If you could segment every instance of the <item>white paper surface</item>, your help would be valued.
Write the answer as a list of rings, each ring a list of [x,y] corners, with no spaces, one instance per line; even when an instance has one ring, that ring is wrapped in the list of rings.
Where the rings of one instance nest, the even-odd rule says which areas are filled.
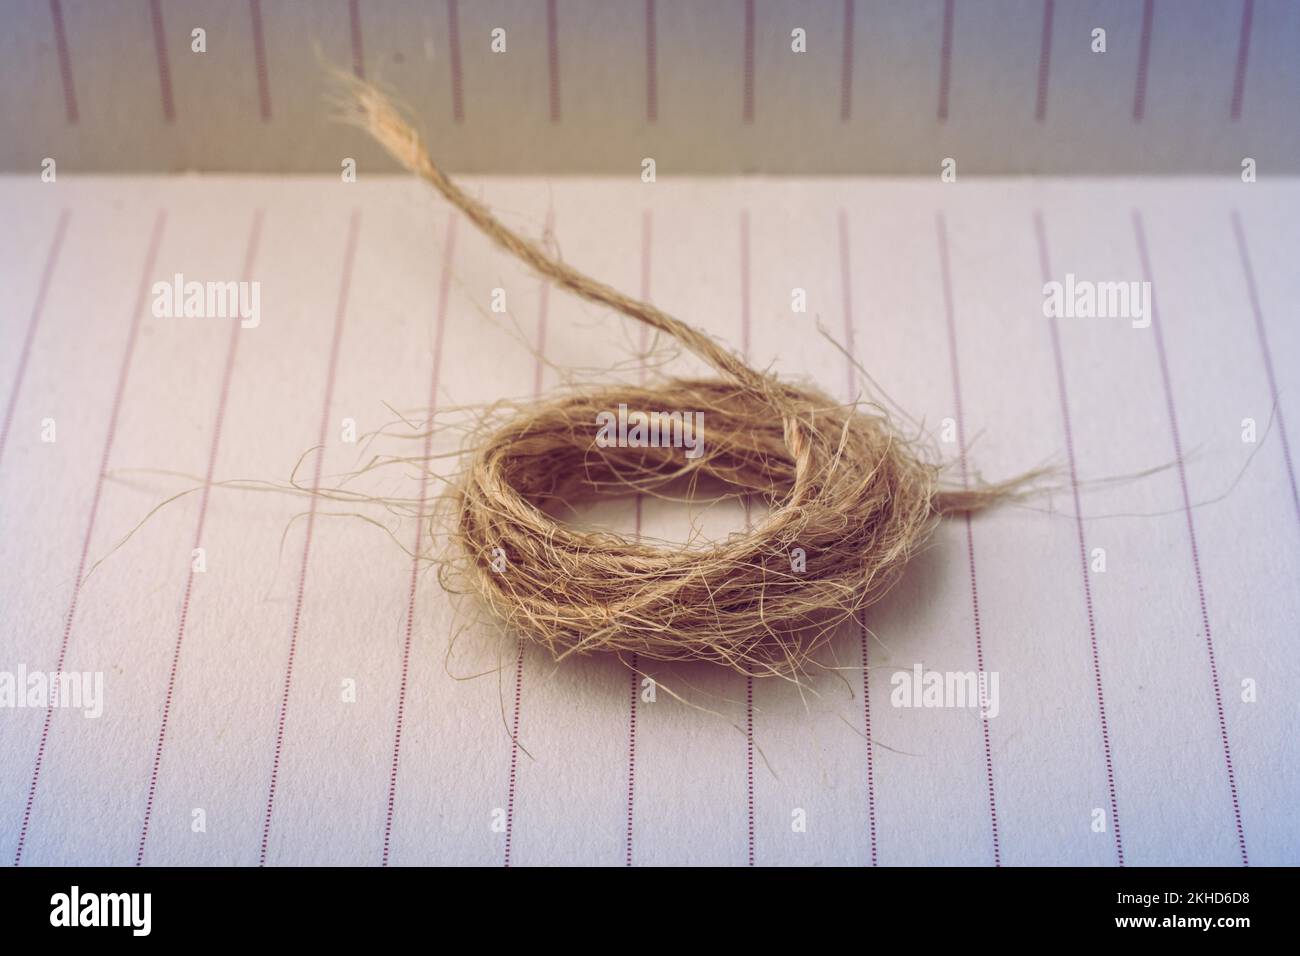
[[[1218,174],[1250,158],[1271,175],[1300,173],[1300,125],[1293,120],[1300,79],[1300,7],[1289,0],[709,0],[249,0],[8,0],[0,47],[0,129],[23,131],[0,139],[0,170],[34,172],[46,157],[81,173],[209,171],[327,173],[352,156],[366,172],[395,171],[392,161],[360,132],[329,118],[329,66],[385,83],[411,108],[444,168],[463,173],[633,175],[644,157],[656,158],[660,175],[767,173],[931,175],[947,156],[975,174]],[[194,30],[204,30],[205,51],[196,53]]]
[[[704,327],[781,371],[847,396],[849,365],[815,326],[845,340],[886,393],[936,435],[957,415],[937,216],[946,231],[962,420],[972,470],[996,479],[1045,464],[1060,468],[1056,495],[978,516],[970,523],[983,667],[999,675],[999,713],[985,724],[971,708],[910,709],[890,702],[899,670],[975,671],[976,626],[965,522],[949,520],[871,619],[869,744],[857,633],[833,647],[843,671],[818,678],[809,694],[759,679],[752,695],[752,772],[745,678],[704,666],[646,668],[709,713],[660,693],[637,703],[633,741],[629,671],[602,656],[554,664],[530,647],[524,656],[512,792],[515,640],[490,626],[453,633],[449,602],[430,573],[418,576],[396,783],[392,763],[413,563],[389,535],[346,512],[366,511],[409,546],[415,527],[378,510],[321,502],[303,572],[307,498],[214,486],[208,503],[182,644],[176,643],[202,497],[195,492],[165,507],[112,551],[154,505],[196,484],[208,466],[231,333],[229,320],[153,317],[148,285],[180,273],[197,280],[238,280],[258,210],[262,231],[248,275],[261,283],[261,325],[239,332],[213,479],[284,482],[324,427],[323,485],[364,464],[360,445],[340,440],[346,417],[362,436],[406,413],[418,427],[431,387],[444,262],[451,261],[437,394],[442,407],[530,395],[539,366],[526,345],[543,333],[542,389],[555,387],[561,371],[635,362],[636,330],[560,293],[542,299],[539,285],[461,221],[447,257],[448,210],[416,182],[246,179],[60,179],[57,186],[0,181],[3,393],[9,425],[0,459],[0,670],[55,668],[83,545],[90,565],[67,636],[64,670],[104,673],[103,716],[56,710],[24,708],[0,708],[0,859],[28,864],[372,864],[389,863],[502,864],[527,864],[1117,864],[1216,864],[1300,863],[1297,723],[1300,515],[1281,436],[1295,415],[1298,183],[1138,182],[721,181],[477,180],[470,185],[516,226],[540,234],[549,204],[565,259]],[[1034,213],[1041,210],[1052,278],[1142,279],[1132,209],[1142,216],[1178,426],[1222,712],[1221,727],[1154,329],[1115,319],[1061,319],[1058,324],[1088,550],[1105,548],[1106,571],[1088,571],[1097,650],[1094,662]],[[1231,215],[1239,211],[1281,404],[1275,406]],[[419,495],[417,472],[391,467],[356,486],[396,496]],[[140,320],[101,486],[98,478],[130,328]],[[681,525],[685,511],[646,505],[645,533]],[[712,510],[702,520],[715,534],[742,528],[741,513]],[[347,292],[328,407],[329,356],[346,272]],[[369,450],[418,455],[420,441],[389,438]],[[66,230],[43,297],[40,289],[61,214]],[[631,509],[608,505],[605,520],[630,531]],[[509,318],[488,311],[496,287],[506,290]],[[791,313],[792,289],[807,290],[808,313]],[[161,243],[146,271],[147,247],[161,214]],[[1243,442],[1244,418],[1258,423],[1258,442]],[[1108,722],[1102,741],[1098,673]],[[356,252],[344,269],[353,216]]]

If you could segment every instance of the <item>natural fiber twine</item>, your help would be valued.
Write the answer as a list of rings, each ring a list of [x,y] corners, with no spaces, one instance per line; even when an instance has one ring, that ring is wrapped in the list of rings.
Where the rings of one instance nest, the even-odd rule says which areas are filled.
[[[354,105],[347,112],[404,166],[424,179],[489,237],[554,284],[668,335],[717,370],[717,380],[673,380],[642,387],[614,385],[577,390],[533,404],[474,444],[459,483],[449,493],[451,558],[439,569],[445,586],[475,592],[508,627],[542,645],[556,656],[599,651],[659,660],[713,661],[747,674],[798,679],[839,626],[882,598],[946,513],[976,510],[1013,493],[1019,481],[959,491],[940,488],[940,470],[875,407],[847,406],[814,389],[786,384],[751,367],[701,331],[577,271],[502,225],[485,206],[462,191],[433,163],[413,128],[375,86],[347,77]],[[769,510],[750,531],[706,547],[659,547],[610,532],[579,529],[550,517],[561,508],[604,496],[663,492],[672,484],[692,488],[706,480],[722,482],[735,494],[765,500]],[[624,404],[632,410],[704,412],[703,454],[691,459],[676,447],[603,447],[597,443],[597,415]],[[795,548],[806,554],[806,568],[794,570]]]

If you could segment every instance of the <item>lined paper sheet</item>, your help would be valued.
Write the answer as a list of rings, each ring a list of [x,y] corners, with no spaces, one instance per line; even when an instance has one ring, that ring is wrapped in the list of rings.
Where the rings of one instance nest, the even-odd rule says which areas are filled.
[[[0,86],[0,123],[25,133],[0,139],[0,170],[19,173],[37,169],[46,157],[81,173],[211,171],[325,174],[353,156],[365,172],[396,170],[381,148],[325,115],[331,92],[326,65],[390,85],[418,117],[444,168],[461,173],[630,174],[649,155],[663,174],[932,174],[944,157],[956,158],[966,173],[993,174],[1217,174],[1252,158],[1270,175],[1299,172],[1300,130],[1294,120],[1300,8],[1286,0],[981,0],[710,0],[332,0],[328,2],[168,0],[10,0],[0,50],[10,82]]]
[[[959,471],[994,480],[1045,465],[1055,469],[1050,494],[945,525],[860,632],[845,630],[806,690],[702,666],[642,665],[659,690],[650,701],[624,665],[598,655],[555,663],[499,628],[458,617],[432,572],[411,560],[417,524],[375,506],[256,488],[260,483],[433,500],[455,463],[441,458],[426,484],[409,464],[349,477],[376,455],[420,456],[430,400],[442,411],[552,390],[566,378],[634,377],[639,332],[523,272],[415,182],[197,178],[0,181],[4,431],[0,452],[0,671],[103,673],[103,715],[20,706],[0,710],[0,859],[27,864],[1006,864],[1294,864],[1300,861],[1298,727],[1300,524],[1290,438],[1299,358],[1296,182],[965,181],[957,187],[910,180],[473,180],[468,184],[516,227],[539,236],[549,219],[564,259],[707,329],[759,363],[848,400],[868,385],[819,327],[851,353]],[[1151,281],[1156,308],[1148,329],[1118,318],[1044,318],[1042,284],[1070,275],[1096,281]],[[259,281],[261,324],[237,330],[230,320],[154,317],[151,286],[178,273],[198,281]],[[898,706],[900,677],[922,670],[998,675],[998,710]],[[681,531],[688,508],[646,501],[641,533],[666,538]],[[693,515],[710,535],[743,531],[742,510],[698,507]],[[600,505],[594,518],[633,534],[632,501]],[[436,430],[432,450],[455,447],[456,434]],[[508,313],[490,311],[494,289],[503,289]]]

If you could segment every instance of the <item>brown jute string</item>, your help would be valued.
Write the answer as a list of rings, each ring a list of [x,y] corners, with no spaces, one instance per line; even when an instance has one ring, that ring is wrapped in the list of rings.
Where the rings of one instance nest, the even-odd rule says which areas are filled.
[[[753,368],[700,330],[574,269],[502,224],[482,203],[465,193],[434,164],[413,128],[376,87],[347,76],[351,103],[345,115],[368,131],[398,162],[425,180],[490,238],[557,286],[665,333],[716,369],[719,380],[674,379],[651,385],[588,387],[536,402],[487,434],[470,450],[463,474],[450,493],[450,553],[439,574],[447,588],[475,593],[511,629],[546,647],[554,656],[601,651],[645,659],[711,661],[754,676],[799,679],[820,647],[885,594],[946,513],[975,510],[1013,494],[1024,479],[966,489],[941,489],[939,464],[927,461],[878,408],[838,403],[815,388],[794,386]],[[662,493],[683,485],[692,492],[702,482],[720,483],[737,495],[764,499],[770,509],[751,531],[708,546],[655,545],[606,531],[581,529],[551,517],[558,511],[601,496]],[[622,447],[597,444],[598,416],[623,404],[630,410],[703,412],[703,453],[691,459],[680,446]]]

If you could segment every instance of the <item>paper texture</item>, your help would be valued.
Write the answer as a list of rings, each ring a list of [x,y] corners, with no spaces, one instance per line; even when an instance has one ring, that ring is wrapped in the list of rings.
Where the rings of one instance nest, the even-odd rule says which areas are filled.
[[[746,678],[706,666],[646,666],[659,690],[635,703],[628,669],[600,656],[554,664],[530,646],[518,680],[515,637],[487,625],[455,631],[449,600],[429,571],[417,576],[409,653],[403,665],[415,526],[377,507],[320,500],[304,564],[309,498],[246,487],[249,482],[313,482],[318,436],[325,434],[320,484],[409,499],[420,495],[417,470],[393,466],[347,480],[376,454],[417,455],[433,377],[443,410],[556,388],[564,374],[630,376],[639,334],[616,318],[539,284],[409,180],[73,178],[42,186],[26,178],[0,180],[4,443],[0,451],[0,670],[83,672],[103,674],[102,716],[18,706],[0,711],[0,859],[28,864],[503,864],[970,864],[1275,864],[1299,863],[1297,724],[1300,516],[1284,431],[1295,419],[1298,183],[1003,181],[944,186],[928,180],[468,180],[514,226],[538,236],[549,213],[564,259],[748,350],[752,361],[846,398],[865,384],[817,325],[843,344],[954,463],[965,434],[971,471],[993,480],[1049,465],[1056,492],[943,527],[888,599],[871,610],[867,706],[858,633],[845,633],[804,695],[786,683]],[[1068,443],[1034,213],[1040,212],[1050,280],[1153,281],[1155,324],[1141,329],[1125,317],[1057,319],[1072,442]],[[260,324],[241,331],[224,393],[233,320],[154,316],[152,283],[191,280],[260,282]],[[898,707],[900,674],[980,670],[997,676],[997,713],[984,722],[972,707]],[[685,528],[687,508],[647,503],[644,533],[667,537]],[[710,534],[743,529],[739,508],[696,514]],[[201,493],[186,494],[135,526],[169,496],[201,486],[211,459],[214,482],[199,531]],[[630,533],[631,502],[613,502],[594,517]],[[1079,478],[1087,594],[1070,481],[1071,449]],[[1170,415],[1185,457],[1186,510]],[[509,314],[491,312],[493,289],[504,289]]]
[[[328,66],[384,82],[410,106],[444,167],[457,172],[633,174],[651,156],[662,173],[936,174],[943,158],[955,158],[964,172],[984,174],[1223,174],[1250,157],[1268,174],[1299,173],[1300,127],[1293,118],[1300,81],[1300,7],[1288,0],[797,0],[332,0],[310,4],[288,0],[8,0],[1,42],[0,128],[23,131],[0,141],[0,169],[33,173],[46,156],[80,172],[155,171],[333,172],[350,156],[368,172],[394,169],[378,147],[328,116]],[[203,30],[204,52],[195,52],[195,30]]]

